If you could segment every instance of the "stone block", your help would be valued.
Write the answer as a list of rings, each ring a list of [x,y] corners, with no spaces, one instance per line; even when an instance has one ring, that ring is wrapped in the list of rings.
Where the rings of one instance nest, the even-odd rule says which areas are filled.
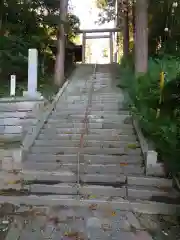
[[[166,188],[172,188],[172,184],[173,184],[171,179],[159,178],[143,176],[144,177],[136,176],[128,176],[127,179],[127,184],[130,185],[143,186],[141,185],[146,186],[147,186],[163,188],[163,187]]]
[[[150,163],[146,169],[146,175],[149,176],[165,177],[165,173],[164,166],[162,163],[157,163],[153,165],[150,165]]]
[[[144,137],[142,132],[136,119],[133,119],[133,124],[138,137],[143,155],[145,162],[146,171],[146,175],[157,176],[163,176],[165,175],[164,170],[162,166],[162,165],[157,163],[158,158],[158,154],[155,150],[153,144],[150,142]]]
[[[23,130],[22,126],[5,126],[4,129],[3,133],[6,134],[18,134],[22,135],[23,134]]]
[[[142,229],[142,228],[139,221],[136,217],[134,213],[130,212],[127,212],[126,217],[127,215],[127,221],[128,221],[130,226],[133,227],[138,230]]]
[[[77,188],[72,186],[73,185],[65,184],[48,185],[33,184],[30,189],[31,191],[31,193],[44,193],[48,194],[46,193],[61,194],[73,194],[71,195],[77,194]]]
[[[128,191],[128,197],[131,199],[137,200],[135,199],[151,200],[153,196],[159,197],[160,195],[160,197],[165,196],[166,198],[169,194],[168,191],[163,191],[157,188],[149,187],[150,188],[134,187],[128,187],[127,193]]]
[[[14,162],[16,163],[20,163],[21,162],[23,157],[22,150],[21,148],[17,149],[13,149],[11,150],[12,152],[12,157]]]
[[[158,165],[157,164],[157,159],[158,155],[156,151],[152,150],[148,150],[147,152],[146,161],[146,167],[148,168],[149,165],[154,166]]]
[[[133,239],[131,240],[153,240],[153,239],[148,232],[144,231],[139,231],[138,233],[137,231]]]
[[[22,166],[22,149],[20,148],[15,148],[17,149],[12,149],[2,150],[3,153],[1,154],[3,155],[2,158],[2,169],[7,171],[10,170],[21,170]]]
[[[0,159],[2,159],[2,161],[1,166],[2,170],[9,171],[13,169],[13,161],[12,157],[4,157]]]
[[[33,99],[33,100],[37,99],[38,100],[43,98],[42,94],[39,92],[38,91],[30,94],[28,91],[23,91],[23,97],[25,97],[27,99]]]

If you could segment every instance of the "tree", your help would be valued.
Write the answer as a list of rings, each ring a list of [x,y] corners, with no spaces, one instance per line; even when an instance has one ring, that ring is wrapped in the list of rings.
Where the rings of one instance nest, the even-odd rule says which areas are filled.
[[[124,2],[124,6],[122,7],[123,15],[123,53],[125,58],[127,58],[129,53],[129,0],[125,0]]]
[[[144,73],[146,73],[148,68],[148,19],[147,21],[148,17],[147,13],[148,5],[147,0],[136,0],[135,11],[135,56],[135,71],[137,75]]]
[[[55,84],[59,86],[60,86],[63,84],[64,80],[64,66],[65,48],[65,26],[64,26],[67,20],[67,16],[68,0],[61,0],[60,3],[60,22],[59,33],[58,48],[58,52],[56,60],[55,71]]]
[[[100,11],[99,16],[98,23],[100,24],[104,24],[105,22],[109,22],[115,19],[116,15],[115,14],[115,6],[116,0],[96,0],[96,7],[99,8]]]
[[[52,74],[54,71],[54,62],[56,57],[51,50],[51,45],[56,45],[60,22],[60,10],[59,1],[43,0],[35,0],[31,1],[23,0],[1,0],[0,15],[0,29],[1,33],[0,42],[0,63],[1,71],[0,73],[1,79],[7,79],[8,75],[13,73],[17,75],[17,79],[26,79],[27,75],[27,62],[28,48],[37,48],[39,53],[39,69],[40,74]],[[70,12],[67,16],[67,20],[65,26],[67,35],[67,39],[71,39],[75,36],[74,32],[79,25],[79,19]]]
[[[130,20],[129,22],[130,16],[130,12],[131,14],[130,7],[131,1],[129,0],[114,0],[113,1],[107,0],[97,0],[96,3],[97,7],[101,10],[101,13],[99,15],[99,23],[102,24],[105,22],[108,22],[116,19],[117,25],[117,27],[122,28],[123,38],[123,49],[124,57],[127,57],[129,52],[129,30]],[[117,10],[117,12],[117,13],[114,11]],[[116,7],[117,5],[117,8],[116,10]],[[116,3],[116,1],[117,1],[117,4]]]
[[[180,1],[168,0],[163,0],[159,1],[151,0],[149,3],[148,14],[149,36],[149,54],[152,56],[156,55],[160,53],[165,54],[163,53],[179,56],[180,46],[179,26],[180,18],[180,4],[177,3]]]

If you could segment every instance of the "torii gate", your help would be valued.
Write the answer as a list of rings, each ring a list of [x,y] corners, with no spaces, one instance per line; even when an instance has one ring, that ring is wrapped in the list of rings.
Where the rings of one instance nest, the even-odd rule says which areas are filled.
[[[83,30],[79,30],[75,33],[82,34],[82,63],[85,63],[85,55],[86,43],[86,39],[96,39],[105,38],[109,38],[110,54],[110,63],[113,63],[114,44],[113,43],[113,35],[117,32],[119,32],[123,30],[119,28],[111,28],[107,29],[108,28],[104,29],[93,29]],[[97,35],[87,36],[87,33],[109,33],[109,35]]]

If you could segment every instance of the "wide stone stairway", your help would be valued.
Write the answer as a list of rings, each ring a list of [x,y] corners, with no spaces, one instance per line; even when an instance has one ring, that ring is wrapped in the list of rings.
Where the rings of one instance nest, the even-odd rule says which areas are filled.
[[[18,206],[15,211],[20,219],[26,219],[24,213],[31,217],[31,225],[28,221],[19,231],[12,225],[6,237],[7,240],[26,239],[76,239],[111,239],[134,240],[138,239],[151,240],[152,238],[139,222],[136,213],[160,214],[173,214],[180,210],[177,200],[179,195],[172,187],[172,180],[146,176],[144,163],[139,142],[133,128],[132,119],[129,112],[125,107],[125,96],[121,90],[116,87],[117,83],[113,75],[113,65],[79,65],[61,95],[57,100],[53,109],[37,135],[22,164],[22,170],[15,173],[6,173],[2,171],[0,175],[1,180],[13,179],[17,182],[11,186],[21,194],[0,195],[0,202],[12,204]]]

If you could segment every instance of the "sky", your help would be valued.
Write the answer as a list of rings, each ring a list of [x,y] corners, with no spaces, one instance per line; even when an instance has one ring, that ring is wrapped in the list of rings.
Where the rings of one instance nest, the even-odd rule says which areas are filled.
[[[73,10],[74,14],[78,16],[80,19],[81,25],[81,29],[88,29],[96,27],[94,21],[97,19],[97,14],[98,14],[96,9],[95,9],[93,5],[93,1],[91,0],[71,0],[73,8]],[[94,18],[95,20],[93,20]]]
[[[94,23],[98,20],[98,15],[99,11],[96,7],[94,2],[96,1],[94,0],[71,0],[71,1],[73,8],[73,13],[79,17],[81,24],[81,29],[101,28],[112,27],[112,23],[106,24],[104,24],[100,26]]]
[[[71,4],[73,8],[73,13],[79,17],[81,25],[80,24],[80,29],[90,29],[105,28],[109,28],[113,27],[112,23],[102,24],[104,25],[99,26],[99,25],[95,23],[98,19],[98,15],[99,11],[96,7],[94,1],[95,0],[71,0]],[[91,45],[92,57],[93,61],[96,61],[98,59],[99,59],[103,49],[109,47],[109,39],[94,39],[92,40],[88,40],[88,42],[91,41]]]

